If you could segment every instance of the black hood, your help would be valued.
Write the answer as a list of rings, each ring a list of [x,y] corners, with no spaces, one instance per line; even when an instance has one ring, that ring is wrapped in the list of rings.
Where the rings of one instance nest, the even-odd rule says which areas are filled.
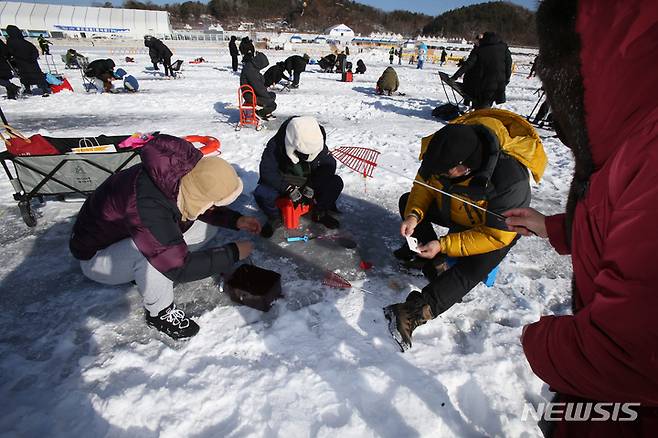
[[[235,42],[237,40],[236,36],[231,36],[230,40],[231,42]]]
[[[420,175],[427,180],[433,175],[437,176],[460,164],[464,164],[475,172],[479,170],[483,162],[483,157],[485,150],[480,137],[473,126],[456,124],[445,126],[434,134],[425,152],[419,171]]]
[[[500,38],[496,33],[492,32],[485,32],[479,42],[479,45],[492,45],[500,43],[502,41]]]
[[[18,39],[24,39],[22,32],[17,26],[13,25],[9,25],[8,27],[7,25],[6,31],[8,35],[8,37]]]
[[[254,66],[259,70],[261,70],[265,68],[269,65],[269,61],[265,54],[261,52],[256,52],[254,57],[252,61],[251,61]]]

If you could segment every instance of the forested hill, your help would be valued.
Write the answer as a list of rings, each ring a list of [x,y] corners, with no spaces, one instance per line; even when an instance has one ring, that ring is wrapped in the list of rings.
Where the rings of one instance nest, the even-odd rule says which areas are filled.
[[[194,1],[159,6],[149,1],[125,0],[122,7],[134,9],[149,9],[168,10],[174,25],[188,24],[194,27],[200,27],[215,21],[230,29],[241,22],[254,22],[257,29],[264,29],[267,24],[277,23],[275,30],[283,31],[289,28],[305,32],[320,33],[332,25],[343,23],[349,26],[358,34],[367,35],[372,32],[391,32],[413,37],[419,34],[457,38],[473,39],[476,35],[485,31],[497,31],[509,44],[536,45],[534,11],[504,1],[477,4],[452,10],[434,18],[428,15],[406,11],[396,11],[388,12],[350,0],[214,0],[208,2]],[[108,1],[106,7],[112,6]]]
[[[469,40],[474,39],[479,34],[486,31],[492,31],[498,33],[506,42],[519,45],[536,46],[536,36],[535,13],[523,7],[507,2],[498,2],[482,3],[449,11],[435,18],[423,28],[423,33],[429,35],[438,35],[446,37],[463,37]]]
[[[366,35],[372,32],[385,32],[398,33],[409,36],[416,36],[432,18],[428,15],[406,11],[385,12],[379,9],[352,1],[346,0],[213,0],[207,2],[194,1],[160,6],[148,1],[125,0],[123,4],[124,8],[137,9],[166,10],[171,14],[172,24],[188,24],[194,27],[213,19],[218,21],[226,28],[243,21],[255,23],[260,30],[265,22],[285,22],[295,30],[320,33],[332,25],[343,23],[349,26],[357,33]],[[110,6],[109,1],[105,6]]]

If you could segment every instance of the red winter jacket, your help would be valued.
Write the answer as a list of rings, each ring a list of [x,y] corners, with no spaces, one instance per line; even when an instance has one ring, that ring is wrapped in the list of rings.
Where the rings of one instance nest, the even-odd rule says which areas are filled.
[[[577,293],[574,316],[547,316],[528,327],[523,338],[524,351],[534,372],[552,388],[560,393],[598,401],[639,402],[645,407],[658,407],[658,88],[655,83],[658,72],[658,7],[651,2],[638,1],[580,0],[576,30],[581,38],[581,74],[583,79],[587,129],[595,170],[591,177],[587,193],[577,204],[573,219],[571,247],[565,242],[565,215],[550,216],[546,222],[550,242],[560,254],[571,254]]]

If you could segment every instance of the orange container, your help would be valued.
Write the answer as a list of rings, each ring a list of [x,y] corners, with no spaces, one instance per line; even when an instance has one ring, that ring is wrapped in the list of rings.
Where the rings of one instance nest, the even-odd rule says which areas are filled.
[[[283,225],[288,229],[295,229],[299,227],[299,218],[310,211],[310,206],[305,204],[300,204],[295,207],[289,198],[280,197],[276,201],[276,205],[281,212]]]

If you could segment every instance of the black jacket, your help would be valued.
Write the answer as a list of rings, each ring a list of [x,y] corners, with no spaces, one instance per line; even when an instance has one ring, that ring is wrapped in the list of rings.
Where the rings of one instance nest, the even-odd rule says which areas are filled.
[[[278,62],[267,70],[264,75],[264,81],[266,88],[278,83],[282,79],[291,80],[285,73],[286,70],[284,62]]]
[[[292,55],[285,60],[285,68],[288,73],[292,74],[293,72],[298,73],[304,72],[308,63],[308,60],[301,56],[297,55]]]
[[[14,25],[10,25],[5,29],[8,35],[7,40],[7,46],[10,57],[10,61],[16,70],[23,83],[36,84],[41,84],[44,80],[44,75],[38,63],[39,53],[37,48],[30,42],[25,40],[20,29]]]
[[[154,62],[160,62],[166,60],[170,60],[173,54],[169,48],[160,40],[154,37],[150,37],[144,41],[145,46],[149,48],[149,55],[153,63]]]
[[[332,70],[336,62],[336,57],[334,54],[330,54],[320,59],[318,63],[320,67],[324,70]]]
[[[264,78],[260,71],[269,65],[269,61],[263,53],[259,52],[245,62],[240,77],[240,84],[243,85],[248,84],[253,88],[257,98],[257,105],[266,106],[274,101],[267,89]]]
[[[235,57],[239,55],[239,52],[236,43],[236,39],[238,39],[234,36],[232,36],[229,43],[229,50],[231,57]]]
[[[367,69],[365,64],[364,63],[360,58],[357,62],[357,66],[356,71],[357,74],[363,74],[365,73]]]
[[[13,71],[9,63],[9,57],[10,57],[8,48],[4,41],[0,40],[0,79],[8,80],[13,77]]]
[[[505,103],[505,88],[511,77],[512,59],[508,46],[494,33],[486,31],[478,46],[472,50],[465,62],[453,76],[454,79],[464,74],[464,91],[471,97],[477,99],[485,93],[494,93],[496,103]]]
[[[253,43],[248,37],[243,37],[239,45],[239,52],[244,56],[255,53],[255,47]]]
[[[283,123],[277,132],[268,142],[262,156],[259,168],[260,175],[258,184],[263,184],[271,187],[283,194],[288,186],[293,181],[307,179],[310,186],[314,175],[334,175],[336,168],[336,160],[330,154],[326,142],[326,134],[324,127],[320,126],[325,142],[323,149],[317,157],[311,162],[301,161],[295,165],[286,154],[285,145],[285,137],[286,129],[292,117]]]
[[[342,72],[345,68],[345,64],[347,60],[347,56],[343,53],[340,53],[336,58],[336,67],[338,72]]]
[[[92,78],[106,79],[107,75],[113,75],[114,71],[115,64],[112,59],[99,59],[93,61],[89,63],[87,67],[84,71],[85,76]]]

